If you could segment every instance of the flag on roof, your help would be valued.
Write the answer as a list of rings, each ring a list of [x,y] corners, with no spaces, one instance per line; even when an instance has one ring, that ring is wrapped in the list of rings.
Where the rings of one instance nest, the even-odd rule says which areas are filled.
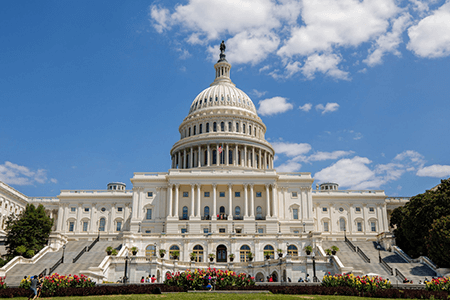
[[[219,154],[222,153],[223,149],[220,145],[218,149]]]

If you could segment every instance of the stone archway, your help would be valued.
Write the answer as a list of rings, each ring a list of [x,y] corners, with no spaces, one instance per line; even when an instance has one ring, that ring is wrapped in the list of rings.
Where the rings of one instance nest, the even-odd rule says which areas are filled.
[[[263,282],[264,280],[264,274],[260,272],[258,272],[255,277],[255,281],[258,282]]]
[[[226,246],[222,244],[223,245],[219,245],[216,250],[216,262],[227,262],[227,248]]]
[[[278,278],[278,273],[275,271],[273,271],[271,275],[271,276],[273,280],[273,282],[277,282],[279,281]]]

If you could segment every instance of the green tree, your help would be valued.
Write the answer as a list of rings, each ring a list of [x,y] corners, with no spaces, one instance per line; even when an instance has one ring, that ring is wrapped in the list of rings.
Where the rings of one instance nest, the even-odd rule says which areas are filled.
[[[450,255],[448,254],[450,247],[450,216],[444,216],[434,221],[428,235],[427,240],[427,244],[428,254],[429,258],[433,260],[438,266],[450,266]]]
[[[19,254],[19,252],[25,253],[24,257],[30,257],[37,253],[47,244],[49,235],[53,224],[53,219],[50,219],[45,213],[44,207],[40,204],[37,208],[32,204],[28,204],[25,210],[19,215],[10,215],[6,222],[7,239],[6,240],[7,258],[11,259]],[[22,251],[24,246],[27,251]]]
[[[441,180],[441,183],[437,188],[415,196],[411,198],[409,202],[404,207],[400,207],[394,210],[391,218],[390,225],[397,227],[394,231],[396,238],[397,245],[412,257],[417,257],[421,255],[428,255],[427,239],[429,235],[429,231],[432,227],[433,222],[442,217],[450,215],[450,179]]]

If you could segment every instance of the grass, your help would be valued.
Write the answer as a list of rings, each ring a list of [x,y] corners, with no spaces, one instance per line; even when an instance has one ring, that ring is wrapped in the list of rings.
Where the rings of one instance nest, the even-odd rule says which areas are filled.
[[[168,300],[189,300],[216,299],[245,300],[249,299],[262,300],[289,300],[293,299],[298,300],[312,300],[316,299],[325,300],[362,300],[366,299],[375,300],[381,300],[381,298],[347,297],[349,296],[330,296],[308,295],[279,295],[267,293],[241,294],[232,294],[210,293],[207,292],[203,293],[174,293],[158,295],[147,294],[143,295],[121,295],[99,296],[71,297],[40,298],[40,299],[63,300],[105,300],[109,299],[114,300],[151,300],[155,299]],[[20,300],[26,300],[27,298],[22,298],[14,298]],[[383,298],[383,300],[388,300],[390,299]]]

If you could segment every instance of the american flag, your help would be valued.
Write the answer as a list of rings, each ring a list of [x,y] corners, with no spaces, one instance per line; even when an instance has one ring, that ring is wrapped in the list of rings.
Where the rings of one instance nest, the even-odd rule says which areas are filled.
[[[223,149],[220,145],[218,149],[219,154],[222,153]]]

